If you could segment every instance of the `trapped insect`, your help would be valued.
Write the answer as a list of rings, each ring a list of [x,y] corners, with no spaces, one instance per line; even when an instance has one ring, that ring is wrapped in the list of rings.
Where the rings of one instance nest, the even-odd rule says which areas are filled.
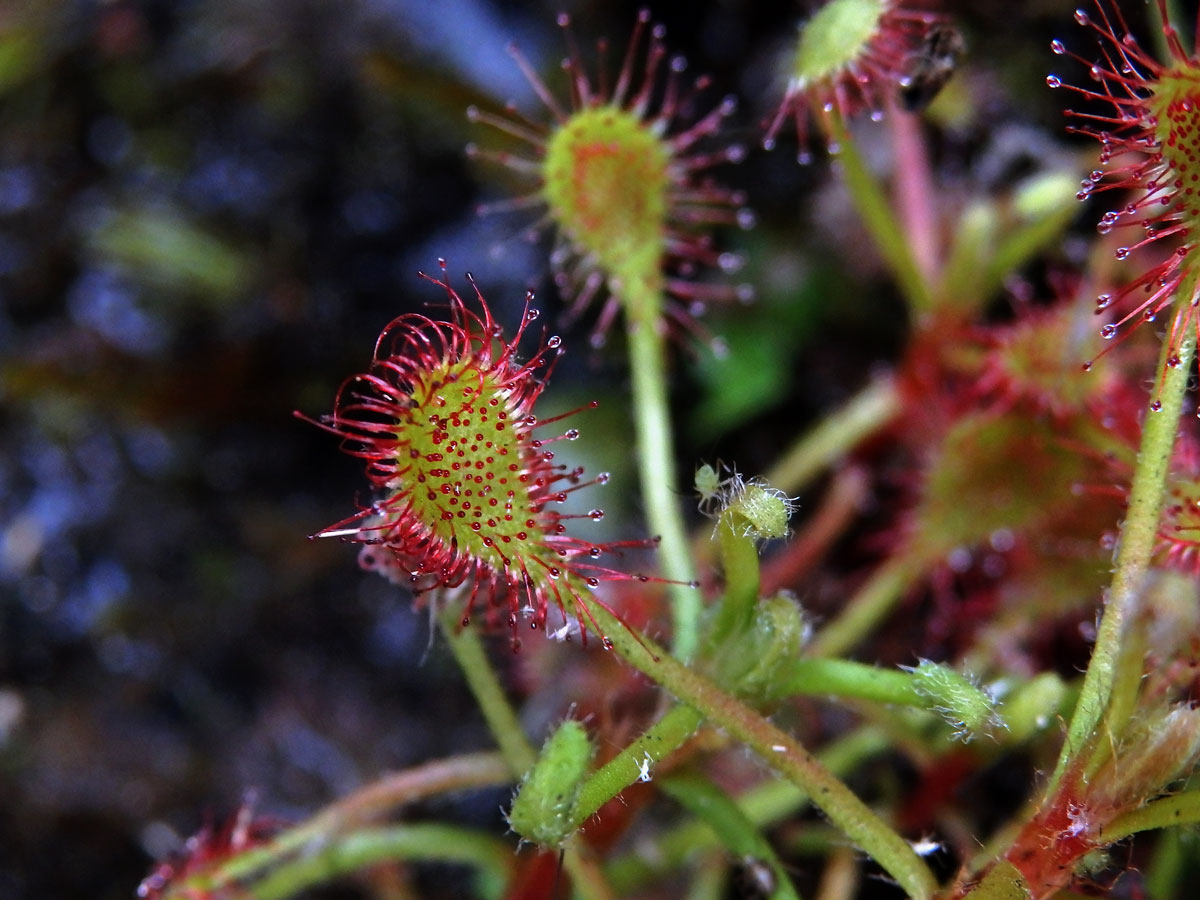
[[[930,30],[918,50],[914,51],[907,59],[904,73],[899,82],[899,98],[903,107],[910,112],[918,112],[929,105],[953,75],[966,51],[965,39],[959,30],[948,24],[940,24]]]

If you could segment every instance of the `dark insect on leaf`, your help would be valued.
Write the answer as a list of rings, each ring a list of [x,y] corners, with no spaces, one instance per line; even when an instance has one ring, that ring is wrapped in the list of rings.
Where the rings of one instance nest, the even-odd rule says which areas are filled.
[[[904,74],[899,81],[899,97],[902,107],[911,112],[917,112],[928,106],[953,75],[966,51],[966,43],[960,31],[949,24],[939,24],[931,29],[918,49],[911,54],[906,61]]]

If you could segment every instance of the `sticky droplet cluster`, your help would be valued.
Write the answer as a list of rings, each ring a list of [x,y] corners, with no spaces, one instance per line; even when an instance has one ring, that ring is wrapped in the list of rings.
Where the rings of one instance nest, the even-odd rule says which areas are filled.
[[[1099,331],[1102,340],[1113,341],[1141,323],[1154,321],[1169,307],[1180,311],[1167,325],[1167,339],[1173,349],[1166,365],[1179,365],[1178,348],[1187,337],[1199,334],[1196,288],[1200,270],[1194,237],[1200,217],[1200,60],[1185,51],[1176,31],[1167,23],[1163,28],[1169,59],[1163,64],[1140,47],[1116,5],[1097,0],[1094,14],[1076,9],[1075,20],[1098,36],[1101,58],[1092,62],[1070,51],[1060,39],[1051,43],[1054,54],[1073,58],[1086,66],[1096,88],[1075,87],[1053,73],[1046,80],[1051,88],[1064,88],[1111,111],[1098,113],[1092,107],[1066,112],[1077,121],[1067,130],[1089,135],[1101,141],[1100,167],[1084,177],[1077,195],[1081,200],[1101,191],[1119,190],[1126,203],[1103,214],[1096,227],[1104,235],[1126,228],[1134,233],[1130,241],[1114,250],[1117,260],[1129,260],[1146,247],[1166,248],[1148,268],[1118,291],[1099,294],[1095,306],[1096,314],[1113,316]],[[1157,0],[1163,23],[1169,22],[1165,0]]]

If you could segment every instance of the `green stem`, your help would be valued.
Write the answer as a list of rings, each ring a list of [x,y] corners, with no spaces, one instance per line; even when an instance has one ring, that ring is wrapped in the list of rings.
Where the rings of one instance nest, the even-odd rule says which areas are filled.
[[[782,457],[765,476],[766,483],[787,493],[793,493],[806,485],[821,471],[837,461],[862,440],[888,424],[900,410],[900,395],[894,380],[888,376],[872,381],[858,394],[835,411],[784,453]]]
[[[456,604],[444,602],[438,613],[439,623],[452,653],[461,669],[497,744],[514,777],[520,777],[533,766],[536,759],[536,751],[525,735],[522,727],[498,680],[487,656],[477,629],[460,625]]]
[[[490,663],[476,629],[461,626],[453,603],[445,603],[438,613],[439,624],[489,727],[514,778],[519,780],[536,762],[536,751],[526,737],[518,719],[502,688]],[[595,861],[578,841],[571,839],[565,847],[564,864],[579,894],[588,900],[612,900],[613,895]]]
[[[870,172],[840,117],[835,114],[830,117],[833,135],[839,147],[837,156],[848,191],[867,229],[896,278],[898,286],[908,303],[910,313],[914,320],[933,309],[932,292],[917,263],[906,235],[892,208],[886,192]]]
[[[838,616],[817,633],[805,652],[811,657],[829,657],[840,656],[861,641],[887,614],[925,568],[921,561],[907,555],[902,554],[893,557],[878,568],[847,603]]]
[[[663,778],[658,783],[659,789],[676,801],[694,816],[708,824],[717,835],[725,849],[736,858],[753,860],[753,864],[767,867],[775,878],[776,887],[770,894],[771,900],[800,900],[790,878],[772,846],[731,797],[706,778],[696,773],[686,772]]]
[[[1148,830],[1200,823],[1200,791],[1188,791],[1153,801],[1138,809],[1120,816],[1101,832],[1100,839],[1105,843],[1115,842],[1135,833]]]
[[[792,660],[780,675],[773,696],[780,697],[798,694],[851,697],[879,702],[928,709],[928,699],[917,690],[911,673],[898,670],[886,669],[847,660],[812,658],[805,657]]]
[[[700,596],[692,585],[695,575],[688,548],[683,520],[676,493],[677,483],[674,459],[674,445],[668,404],[665,341],[661,329],[662,283],[637,280],[629,283],[623,292],[625,303],[632,380],[634,417],[639,451],[638,458],[642,494],[651,530],[660,537],[659,553],[664,576],[671,581],[674,645],[676,655],[685,662],[696,652],[699,640]]]
[[[650,773],[653,766],[684,744],[697,731],[703,719],[692,707],[677,704],[661,718],[608,762],[585,780],[580,787],[573,813],[577,828],[581,825],[621,791]]]
[[[1169,829],[1157,837],[1152,858],[1148,865],[1141,866],[1145,880],[1146,893],[1150,900],[1169,900],[1183,895],[1182,886],[1193,855],[1190,847],[1184,845],[1192,843],[1190,836],[1180,829]]]
[[[459,863],[475,867],[484,881],[484,895],[499,898],[509,880],[514,858],[511,846],[499,839],[464,828],[437,824],[414,824],[358,831],[339,836],[288,862],[246,892],[245,896],[261,900],[282,900],[313,886],[373,864],[396,860],[411,860]]]
[[[968,281],[970,294],[978,299],[980,303],[990,299],[1004,287],[1006,280],[1036,257],[1043,255],[1051,245],[1057,245],[1067,228],[1078,214],[1070,201],[1077,188],[1077,179],[1064,173],[1044,177],[1037,186],[1041,195],[1049,194],[1036,215],[998,240],[994,237],[990,258],[973,273]]]
[[[648,851],[633,851],[614,860],[607,869],[613,888],[623,895],[630,894],[656,875],[671,872],[697,851],[721,846],[711,829],[699,822],[687,821],[662,834]],[[770,779],[736,797],[736,803],[743,814],[758,828],[770,826],[795,816],[810,799],[806,791],[790,782]],[[843,776],[855,770],[863,761],[892,749],[892,745],[883,731],[872,726],[863,726],[830,744],[819,753],[819,760],[833,773]]]
[[[1096,772],[1104,762],[1111,757],[1116,742],[1120,741],[1135,714],[1145,672],[1145,664],[1149,638],[1143,628],[1128,629],[1121,646],[1114,667],[1111,694],[1101,726],[1102,732],[1112,739],[1095,742],[1086,770],[1087,777]]]
[[[721,852],[710,852],[696,864],[696,873],[682,900],[721,900],[728,895],[729,865],[727,854]]]
[[[1082,752],[1107,708],[1112,691],[1126,623],[1135,609],[1154,550],[1166,491],[1166,478],[1195,347],[1190,339],[1179,350],[1180,364],[1172,367],[1165,364],[1172,348],[1165,342],[1159,367],[1160,376],[1154,402],[1162,407],[1147,413],[1143,427],[1140,451],[1134,472],[1126,518],[1123,524],[1113,580],[1104,605],[1103,615],[1079,697],[1054,774],[1047,789],[1047,795],[1054,789],[1068,767]],[[1191,298],[1191,290],[1178,296]]]
[[[715,651],[728,638],[741,632],[751,623],[759,599],[760,571],[758,552],[753,538],[741,533],[730,512],[726,511],[722,514],[717,527],[721,561],[725,580],[725,591],[715,618],[706,637],[706,645]]]
[[[937,884],[929,868],[904,839],[894,831],[856,795],[792,737],[699,674],[680,663],[644,637],[635,633],[598,605],[592,611],[606,637],[625,660],[755,752],[769,766],[805,790],[833,824],[881,865],[914,900],[930,900]]]
[[[376,817],[393,812],[405,804],[447,792],[510,783],[512,778],[507,764],[495,753],[476,753],[439,760],[395,773],[360,789],[329,806],[306,821],[281,833],[265,844],[253,847],[229,860],[211,875],[210,882],[215,889],[221,889],[239,881],[245,881],[267,868],[281,864],[288,856],[305,847],[319,845],[335,833]]]

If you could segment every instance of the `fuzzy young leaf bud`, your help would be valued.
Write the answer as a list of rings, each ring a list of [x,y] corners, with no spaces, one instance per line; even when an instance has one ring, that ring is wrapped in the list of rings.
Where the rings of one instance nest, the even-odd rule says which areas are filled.
[[[759,478],[745,480],[735,469],[723,467],[719,462],[716,467],[706,463],[696,470],[694,483],[701,511],[717,519],[718,530],[725,525],[736,535],[758,541],[787,536],[787,522],[794,508],[794,502],[782,492],[769,486]]]
[[[522,837],[542,847],[560,848],[573,831],[573,812],[580,784],[586,775],[593,749],[585,729],[577,720],[568,719],[547,739],[536,763],[522,781],[509,814],[508,821],[513,830]]]
[[[781,672],[800,654],[811,633],[811,626],[794,596],[784,592],[759,601],[755,607],[753,620],[749,628],[729,637],[721,646],[717,660],[720,681],[739,696],[762,697],[771,693]]]
[[[969,740],[987,726],[1001,722],[995,710],[995,700],[967,677],[949,667],[923,659],[917,666],[911,669],[916,690],[930,701],[930,709],[940,714],[955,730],[955,737]]]
[[[787,533],[787,524],[792,508],[791,500],[782,493],[756,481],[748,482],[729,505],[724,514],[732,517],[735,528],[746,536],[757,539],[783,538]]]

